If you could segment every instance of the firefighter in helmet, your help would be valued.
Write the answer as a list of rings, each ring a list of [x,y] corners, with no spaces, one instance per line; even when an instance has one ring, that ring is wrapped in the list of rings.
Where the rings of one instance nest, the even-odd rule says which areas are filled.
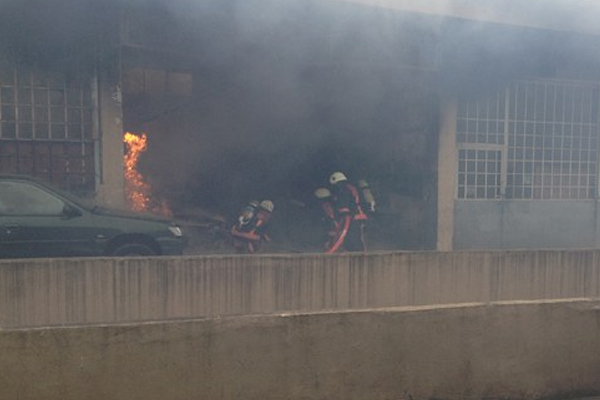
[[[245,207],[241,211],[236,224],[232,227],[231,232],[234,247],[238,253],[255,253],[259,251],[264,243],[271,240],[267,233],[268,226],[274,209],[274,203],[270,200],[265,200],[261,201],[252,201]]]
[[[365,232],[366,222],[369,218],[363,209],[363,203],[359,189],[352,183],[348,179],[344,173],[340,172],[334,172],[329,179],[332,189],[334,210],[336,217],[336,222],[337,226],[334,238],[326,251],[332,253],[345,249],[347,251],[366,251]],[[373,210],[374,208],[374,199],[373,201]]]

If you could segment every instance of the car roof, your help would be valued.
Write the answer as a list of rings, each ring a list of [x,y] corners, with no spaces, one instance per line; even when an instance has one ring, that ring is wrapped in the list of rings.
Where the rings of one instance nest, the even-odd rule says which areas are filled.
[[[64,192],[59,188],[55,187],[52,183],[44,181],[37,177],[29,175],[21,174],[6,174],[0,173],[0,180],[24,181],[28,181],[58,192]]]
[[[51,191],[56,195],[75,203],[80,207],[87,209],[90,209],[92,206],[86,203],[89,201],[53,185],[52,183],[44,181],[34,176],[22,174],[10,174],[0,173],[0,180],[27,181],[36,184],[45,188]]]
[[[30,175],[20,174],[12,174],[0,173],[0,179],[4,179],[27,180],[37,182],[43,182],[38,178]]]

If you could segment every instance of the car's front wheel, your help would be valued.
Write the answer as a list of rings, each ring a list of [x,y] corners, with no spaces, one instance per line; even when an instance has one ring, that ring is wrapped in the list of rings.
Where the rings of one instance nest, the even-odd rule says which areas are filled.
[[[117,256],[125,257],[132,256],[152,256],[157,255],[156,251],[147,245],[135,243],[130,243],[132,244],[127,244],[121,245],[115,249],[112,253],[112,255]]]

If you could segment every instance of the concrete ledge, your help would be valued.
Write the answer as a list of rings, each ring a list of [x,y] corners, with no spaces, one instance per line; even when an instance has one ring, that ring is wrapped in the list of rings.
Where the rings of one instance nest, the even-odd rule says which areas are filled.
[[[39,326],[135,322],[234,315],[283,313],[465,303],[487,303],[499,301],[582,298],[600,298],[600,253],[595,250],[557,251],[377,253],[330,255],[317,254],[285,255],[133,258],[71,259],[0,261],[0,328],[33,327]]]
[[[330,400],[375,399],[528,399],[580,397],[600,394],[600,314],[597,301],[572,300],[567,301],[472,304],[466,306],[426,307],[278,316],[274,315],[250,316],[140,324],[0,331],[0,398],[27,400],[102,400],[257,399],[326,399]]]

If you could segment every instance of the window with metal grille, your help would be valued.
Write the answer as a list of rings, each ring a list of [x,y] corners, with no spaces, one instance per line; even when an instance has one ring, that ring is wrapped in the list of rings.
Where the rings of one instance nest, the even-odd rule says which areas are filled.
[[[525,199],[594,199],[596,191],[600,99],[600,85],[590,83],[543,81],[520,81],[490,99],[459,104],[457,123],[458,168],[457,198],[462,199],[485,199],[494,198]],[[496,166],[483,169],[483,164]]]
[[[94,188],[94,139],[91,79],[84,79],[80,76],[67,77],[63,74],[48,75],[32,71],[4,62],[0,66],[0,172],[33,175],[67,190],[78,192],[91,192]]]
[[[500,164],[501,160],[500,151],[496,150],[473,150],[460,149],[459,154],[458,179],[458,197],[472,199],[493,199],[499,197],[500,193]]]

